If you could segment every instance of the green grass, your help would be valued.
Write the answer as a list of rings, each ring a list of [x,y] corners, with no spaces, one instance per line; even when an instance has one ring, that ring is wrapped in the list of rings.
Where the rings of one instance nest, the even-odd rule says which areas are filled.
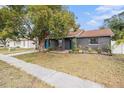
[[[18,70],[20,69],[14,68],[14,67],[7,64],[1,61],[0,62],[0,88],[50,88],[51,86],[40,80],[39,80],[36,78],[28,74],[23,71]]]
[[[77,76],[83,79],[87,79],[90,80],[103,84],[107,87],[124,87],[124,55],[117,55],[109,56],[93,54],[64,54],[46,53],[31,53],[33,54],[29,54],[18,56],[17,57],[17,58],[36,64],[49,68],[59,71],[61,71],[72,75]]]
[[[9,54],[22,52],[30,50],[34,50],[33,49],[29,48],[16,48],[9,51],[9,49],[7,48],[0,48],[0,53],[5,54]]]

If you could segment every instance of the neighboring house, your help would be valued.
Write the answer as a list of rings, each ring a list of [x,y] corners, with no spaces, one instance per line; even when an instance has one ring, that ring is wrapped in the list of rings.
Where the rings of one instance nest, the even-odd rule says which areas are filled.
[[[82,48],[82,49],[87,47],[94,48],[104,48],[110,46],[111,46],[111,37],[113,36],[113,32],[109,29],[101,29],[99,30],[91,30],[87,31],[81,30],[74,31],[76,32],[70,31],[67,36],[68,37],[66,37],[63,39],[58,40],[56,39],[46,38],[45,43],[45,48],[49,48],[62,49],[69,50],[75,48],[73,47],[81,48]]]
[[[25,48],[35,48],[35,45],[33,41],[31,40],[21,39],[20,41],[16,41],[10,40],[8,44],[8,47],[12,47]]]

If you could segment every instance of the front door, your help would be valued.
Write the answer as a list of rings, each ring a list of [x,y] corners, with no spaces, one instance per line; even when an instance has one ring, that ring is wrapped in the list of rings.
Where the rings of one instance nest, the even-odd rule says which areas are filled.
[[[70,48],[71,50],[71,39],[65,39],[65,49],[69,50]]]
[[[49,44],[50,46],[49,41],[47,38],[45,41],[45,47],[46,49],[49,48]]]

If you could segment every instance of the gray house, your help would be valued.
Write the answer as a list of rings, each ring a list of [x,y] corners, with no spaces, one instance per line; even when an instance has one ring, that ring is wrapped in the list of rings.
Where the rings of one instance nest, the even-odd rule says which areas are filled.
[[[113,36],[113,32],[109,29],[101,29],[99,30],[91,30],[87,31],[81,30],[74,31],[76,32],[70,31],[67,36],[68,37],[66,37],[63,39],[58,40],[54,39],[46,38],[45,43],[45,48],[52,48],[64,50],[69,50],[74,48],[75,47],[84,49],[83,48],[91,47],[89,48],[103,48],[109,46],[110,46],[111,42],[111,37]]]

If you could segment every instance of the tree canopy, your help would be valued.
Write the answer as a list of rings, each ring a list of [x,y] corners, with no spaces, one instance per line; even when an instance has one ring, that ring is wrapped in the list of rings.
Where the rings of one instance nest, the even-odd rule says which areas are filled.
[[[43,42],[45,38],[49,35],[51,37],[56,38],[54,39],[62,38],[66,35],[69,30],[69,29],[74,28],[76,24],[75,23],[75,19],[74,15],[65,8],[66,7],[60,6],[29,6],[29,11],[28,15],[30,16],[32,22],[33,30],[31,34],[31,36],[35,37],[35,38],[37,37],[39,45],[42,46],[43,46]],[[35,10],[35,14],[34,12]]]
[[[75,18],[74,14],[70,12],[66,6],[62,6],[58,5],[54,6],[50,5],[41,5],[35,6],[37,5],[30,6],[20,5],[22,6],[16,5],[9,5],[2,8],[0,10],[0,34],[1,32],[0,39],[7,37],[6,38],[6,39],[8,38],[16,40],[17,39],[22,38],[31,39],[37,41],[38,41],[39,47],[40,47],[43,45],[44,39],[48,36],[56,38],[56,39],[65,37],[70,29],[74,29],[78,26],[76,26]]]
[[[62,38],[66,36],[68,32],[71,28],[76,28],[75,22],[74,18],[75,20],[75,16],[73,15],[74,14],[68,11],[60,11],[62,12],[58,12],[51,17],[49,23],[49,28],[51,37],[56,38]]]
[[[18,40],[16,39],[20,38],[20,33],[24,31],[21,30],[24,30],[23,21],[21,19],[23,14],[21,10],[22,7],[18,6],[6,6],[0,9],[0,39],[4,45],[5,46],[8,40],[9,39]]]
[[[113,40],[116,40],[120,42],[121,41],[123,41],[124,37],[124,12],[121,13],[117,15],[112,16],[111,18],[107,19],[104,20],[105,26],[111,28],[115,35],[113,36]]]

